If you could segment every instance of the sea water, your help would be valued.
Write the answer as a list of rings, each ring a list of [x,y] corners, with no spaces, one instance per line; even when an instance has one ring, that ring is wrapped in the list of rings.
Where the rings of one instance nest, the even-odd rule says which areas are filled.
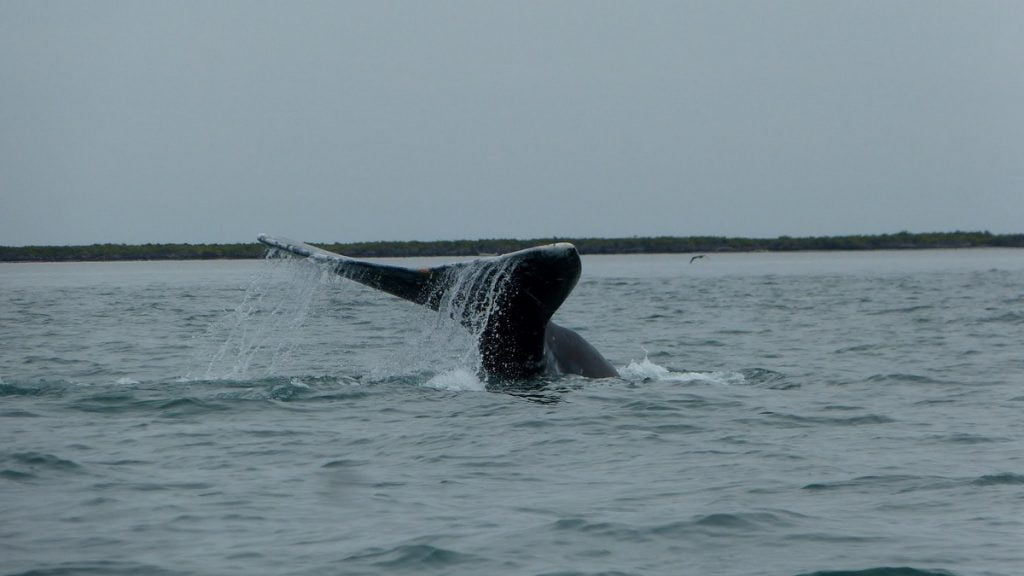
[[[691,264],[689,255],[585,256],[582,280],[555,318],[592,342],[622,372],[619,378],[548,377],[512,384],[489,381],[478,373],[472,336],[438,314],[330,275],[311,263],[286,261],[0,264],[0,574],[318,575],[322,574],[511,575],[1018,575],[1024,568],[1024,250],[984,250],[710,255]],[[439,259],[393,260],[395,264],[425,267]]]

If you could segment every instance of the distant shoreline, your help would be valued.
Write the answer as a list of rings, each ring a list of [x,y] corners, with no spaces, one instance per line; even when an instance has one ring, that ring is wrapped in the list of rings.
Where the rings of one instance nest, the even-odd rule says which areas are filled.
[[[355,257],[474,256],[505,253],[533,246],[563,241],[574,243],[582,254],[638,254],[756,252],[900,250],[993,247],[1024,248],[1024,234],[992,234],[988,232],[958,232],[916,233],[902,232],[894,234],[817,237],[781,237],[770,239],[737,238],[706,236],[672,237],[588,238],[545,238],[522,240],[502,239],[436,241],[390,241],[343,243],[315,243],[328,250]],[[86,261],[247,259],[263,258],[266,252],[264,245],[255,242],[227,244],[100,244],[77,246],[30,246],[14,247],[0,246],[0,262],[53,262]]]

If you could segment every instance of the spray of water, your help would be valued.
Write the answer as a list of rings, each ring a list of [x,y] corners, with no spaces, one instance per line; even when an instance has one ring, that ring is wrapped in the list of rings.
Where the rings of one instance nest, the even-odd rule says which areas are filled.
[[[261,269],[250,281],[242,302],[221,320],[210,327],[200,340],[189,374],[189,378],[237,380],[278,375],[284,369],[298,340],[299,330],[318,291],[324,272],[317,266],[298,260],[268,258]]]
[[[249,284],[241,303],[207,331],[193,360],[188,378],[234,380],[280,376],[294,357],[295,347],[302,338],[302,326],[322,287],[337,289],[337,278],[326,269],[308,260],[273,258],[271,254]],[[383,380],[410,375],[427,379],[430,386],[448,388],[444,382],[452,381],[451,389],[483,389],[483,363],[479,343],[490,322],[499,317],[516,263],[508,260],[484,259],[450,267],[442,281],[438,311],[420,307],[420,316],[411,323],[416,329],[409,331],[406,344],[371,369],[369,380]]]
[[[431,375],[430,387],[444,387],[438,383],[437,377],[446,382],[445,375],[453,375],[454,387],[459,389],[482,388],[484,384],[467,384],[467,378],[476,378],[478,383],[483,376],[480,341],[490,321],[502,313],[502,307],[509,288],[509,279],[517,264],[513,261],[493,259],[476,261],[451,268],[446,276],[437,312],[425,309],[416,323],[420,329],[412,332],[401,354],[373,373],[374,379],[385,379],[397,373]]]

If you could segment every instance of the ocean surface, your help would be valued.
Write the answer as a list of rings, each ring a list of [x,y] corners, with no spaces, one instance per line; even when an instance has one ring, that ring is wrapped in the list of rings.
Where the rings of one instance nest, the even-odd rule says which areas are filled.
[[[436,313],[329,275],[307,262],[288,260],[187,262],[0,264],[0,575],[150,574],[163,575],[703,575],[1012,576],[1024,573],[1024,250],[976,250],[712,255],[691,263],[688,255],[584,256],[582,280],[554,319],[586,336],[621,371],[621,378],[550,377],[511,385],[481,378],[471,338]],[[421,268],[441,261],[416,258],[395,263]]]

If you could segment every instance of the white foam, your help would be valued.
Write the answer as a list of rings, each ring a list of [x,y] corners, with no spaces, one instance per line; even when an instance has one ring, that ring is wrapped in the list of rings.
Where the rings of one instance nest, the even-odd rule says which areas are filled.
[[[678,372],[670,370],[651,361],[645,356],[641,362],[634,361],[619,370],[620,374],[624,379],[636,382],[643,381],[655,381],[684,383],[701,382],[723,385],[731,385],[744,383],[745,379],[742,374],[730,372]]]
[[[440,390],[457,391],[486,391],[486,385],[472,372],[464,368],[456,368],[436,375],[423,384],[423,386]]]
[[[139,381],[128,377],[121,377],[116,380],[116,385],[136,385],[140,383]]]

